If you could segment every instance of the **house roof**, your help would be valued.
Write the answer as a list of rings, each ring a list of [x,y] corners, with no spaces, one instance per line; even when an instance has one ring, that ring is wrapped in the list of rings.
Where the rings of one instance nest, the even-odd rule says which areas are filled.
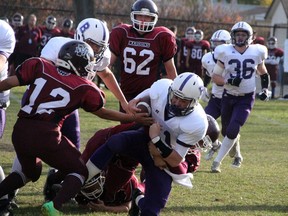
[[[285,12],[286,16],[287,19],[288,17],[288,1],[286,0],[273,0],[273,1],[268,10],[265,16],[265,19],[270,19],[273,15],[278,5],[281,3]]]

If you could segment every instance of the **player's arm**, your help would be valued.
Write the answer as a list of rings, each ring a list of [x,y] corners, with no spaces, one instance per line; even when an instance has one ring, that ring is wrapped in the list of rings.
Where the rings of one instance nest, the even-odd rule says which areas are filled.
[[[134,122],[134,121],[143,125],[150,125],[153,123],[153,119],[152,117],[148,117],[148,113],[142,113],[128,114],[120,112],[115,110],[107,109],[104,106],[96,111],[92,112],[94,114],[103,119],[111,120],[116,121],[127,122]]]
[[[128,103],[124,95],[121,90],[115,77],[111,70],[107,67],[104,70],[96,74],[103,80],[103,81],[108,88],[120,102],[123,109],[127,112],[128,112]]]
[[[151,139],[151,141],[159,153],[159,156],[155,151],[154,156],[155,157],[161,156],[164,161],[170,166],[172,167],[176,167],[181,163],[183,159],[176,151],[171,148],[171,146],[167,146],[166,144],[162,142],[159,135],[160,133],[161,127],[159,123],[155,123],[151,125],[149,129],[149,135]],[[151,151],[149,148],[150,153],[151,155]],[[164,163],[163,166],[164,168]]]
[[[164,64],[167,75],[167,78],[170,79],[174,80],[174,79],[177,75],[176,66],[175,68],[174,58],[171,58],[171,59],[165,62]]]
[[[214,67],[212,77],[212,81],[216,84],[220,86],[223,86],[225,84],[225,80],[223,76],[222,76],[224,69],[224,64],[222,62],[218,60]]]
[[[259,97],[260,99],[265,101],[269,100],[269,95],[270,93],[268,89],[270,85],[270,77],[267,71],[264,61],[258,65],[257,68],[257,72],[260,76],[261,82],[262,91],[259,93]]]
[[[190,50],[187,46],[187,55],[185,61],[186,68],[189,68],[189,60],[191,53],[191,48]]]
[[[12,75],[14,76],[11,76],[7,78],[0,82],[0,92],[11,89],[12,88],[20,85],[18,78],[16,75]]]

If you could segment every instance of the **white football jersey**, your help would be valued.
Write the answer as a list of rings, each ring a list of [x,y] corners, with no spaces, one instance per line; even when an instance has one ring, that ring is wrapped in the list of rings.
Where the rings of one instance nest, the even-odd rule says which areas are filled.
[[[207,116],[203,108],[199,103],[194,107],[194,111],[186,116],[174,117],[169,119],[165,119],[165,109],[167,101],[168,90],[173,80],[165,79],[161,79],[154,83],[149,90],[150,100],[151,98],[151,103],[152,117],[162,126],[160,134],[161,141],[167,145],[172,147],[180,155],[184,158],[188,151],[190,147],[194,145],[205,136],[208,125]]]
[[[217,61],[214,57],[213,53],[212,52],[208,52],[203,56],[201,62],[202,60],[202,65],[205,70],[206,70],[206,74],[211,77],[212,77],[213,70],[215,65]],[[212,89],[211,91],[214,96],[221,99],[222,97],[223,92],[224,88],[223,86],[219,86],[214,83],[212,83]]]
[[[73,41],[74,39],[66,37],[52,37],[44,47],[41,52],[41,56],[40,57],[47,59],[55,63],[58,57],[58,54],[62,46],[66,43],[70,41]],[[94,71],[101,71],[105,69],[110,63],[111,53],[109,49],[107,48],[104,53],[104,55],[101,61],[94,65]]]
[[[14,30],[12,28],[6,21],[2,20],[0,20],[0,55],[2,55],[6,57],[8,59],[11,54],[13,53],[15,46],[16,41],[15,36]],[[0,104],[2,105],[8,102],[9,100],[9,96],[10,90],[5,91],[1,92],[0,93]],[[7,60],[2,70],[1,72],[0,70],[0,80],[3,80],[7,78],[8,76],[8,60]]]
[[[258,44],[252,44],[241,54],[235,49],[233,45],[229,44],[224,44],[216,47],[215,50],[214,55],[216,59],[221,61],[224,65],[225,69],[223,73],[225,80],[238,76],[242,79],[239,87],[234,86],[230,85],[225,85],[224,87],[228,93],[237,95],[237,94],[254,92],[256,89],[256,76],[257,66],[264,61],[267,57],[267,49],[265,46]]]

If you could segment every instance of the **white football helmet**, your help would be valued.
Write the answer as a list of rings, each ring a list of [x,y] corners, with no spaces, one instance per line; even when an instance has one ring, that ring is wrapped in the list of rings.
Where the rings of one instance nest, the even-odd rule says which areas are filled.
[[[45,22],[47,29],[51,30],[55,28],[57,24],[57,22],[56,17],[55,17],[51,15],[47,17]]]
[[[12,20],[12,24],[14,27],[18,27],[23,25],[24,18],[23,15],[17,12],[13,15]]]
[[[94,51],[95,56],[96,64],[102,60],[104,53],[108,46],[109,38],[109,31],[106,24],[102,21],[98,19],[92,18],[89,18],[82,20],[78,25],[75,32],[74,39],[87,42],[91,42],[95,44],[99,47],[100,47],[100,51]]]
[[[204,34],[202,30],[196,30],[194,36],[194,38],[196,42],[201,42],[199,41],[203,40],[204,36]]]
[[[214,32],[210,40],[211,46],[211,48],[214,50],[215,49],[218,44],[219,46],[219,42],[223,44],[230,44],[231,42],[231,37],[230,33],[226,30],[220,29],[222,30],[216,30],[218,31]]]
[[[174,114],[176,116],[183,116],[187,115],[193,111],[195,105],[197,105],[204,88],[204,85],[202,80],[199,76],[194,73],[188,72],[184,72],[177,76],[174,80],[170,87],[168,92],[168,96],[167,107],[169,112]],[[172,99],[174,95],[179,98],[190,101],[189,105],[184,109],[182,109],[176,106],[171,104],[171,99]]]
[[[189,40],[193,40],[194,39],[194,35],[196,31],[197,30],[193,27],[187,27],[185,33],[185,38],[187,38]]]
[[[269,38],[268,37],[267,44],[268,49],[275,49],[277,46],[277,38],[274,36],[273,36]]]
[[[133,24],[133,28],[141,32],[149,32],[153,30],[158,20],[158,9],[155,3],[151,0],[137,0],[132,6],[130,16],[131,20]],[[151,22],[144,22],[136,19],[136,15],[141,15],[153,17]]]
[[[105,177],[100,173],[94,177],[82,186],[80,193],[84,195],[88,200],[94,200],[99,198],[102,194],[104,189]]]
[[[231,34],[232,44],[240,47],[250,45],[253,41],[253,30],[251,26],[246,22],[241,21],[241,22],[236,23],[232,28],[231,30]],[[246,32],[247,34],[247,38],[243,41],[237,41],[235,37],[235,33],[237,32]]]

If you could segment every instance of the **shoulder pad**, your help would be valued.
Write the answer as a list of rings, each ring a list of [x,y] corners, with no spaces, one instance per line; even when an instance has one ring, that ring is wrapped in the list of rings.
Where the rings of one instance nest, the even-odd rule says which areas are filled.
[[[159,95],[163,95],[161,94],[164,90],[165,91],[167,92],[170,85],[171,85],[173,81],[169,79],[164,78],[166,79],[161,79],[153,83],[151,87],[150,88],[150,97],[151,99],[155,99],[158,98]]]

